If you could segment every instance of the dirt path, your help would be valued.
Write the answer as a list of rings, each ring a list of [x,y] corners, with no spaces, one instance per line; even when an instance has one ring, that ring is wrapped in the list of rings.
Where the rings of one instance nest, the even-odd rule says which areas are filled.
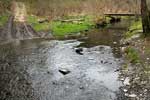
[[[50,38],[53,36],[49,35],[47,37],[47,33],[43,32],[38,32],[34,30],[32,26],[28,24],[26,19],[27,17],[27,13],[25,4],[22,2],[13,2],[12,9],[13,7],[13,16],[10,16],[10,17],[7,23],[3,29],[3,31],[1,33],[0,38],[1,44],[7,43],[17,40],[33,39],[36,38]]]

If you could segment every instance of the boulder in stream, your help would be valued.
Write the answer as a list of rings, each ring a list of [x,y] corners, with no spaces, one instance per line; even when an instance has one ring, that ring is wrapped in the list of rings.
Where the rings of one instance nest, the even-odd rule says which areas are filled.
[[[82,55],[83,55],[83,48],[78,48],[75,50],[77,54]]]
[[[61,74],[66,75],[70,73],[71,71],[67,69],[62,68],[64,69],[59,69],[59,71]]]

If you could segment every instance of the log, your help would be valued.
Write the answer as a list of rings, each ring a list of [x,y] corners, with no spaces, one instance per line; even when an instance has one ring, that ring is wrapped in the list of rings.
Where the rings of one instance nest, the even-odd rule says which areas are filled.
[[[74,19],[62,20],[59,21],[63,22],[72,22],[73,23],[77,22],[84,21],[83,17],[82,19]]]

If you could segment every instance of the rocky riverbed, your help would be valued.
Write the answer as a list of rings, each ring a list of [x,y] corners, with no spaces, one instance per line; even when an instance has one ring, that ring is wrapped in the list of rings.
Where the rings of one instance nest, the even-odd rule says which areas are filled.
[[[123,61],[120,51],[120,46],[119,42],[121,38],[121,34],[126,30],[126,27],[121,27],[123,23],[118,23],[110,28],[102,29],[94,29],[86,33],[85,37],[80,38],[72,40],[47,40],[41,39],[21,40],[17,40],[11,43],[1,45],[0,52],[0,99],[3,100],[128,100],[124,95],[123,90],[120,88],[123,86],[122,82],[118,79],[119,75],[119,69],[121,68]]]

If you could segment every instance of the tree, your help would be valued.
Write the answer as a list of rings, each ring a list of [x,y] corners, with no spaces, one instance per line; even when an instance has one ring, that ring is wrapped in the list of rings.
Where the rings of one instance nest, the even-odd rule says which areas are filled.
[[[149,32],[150,34],[150,12],[148,8],[148,5],[147,0],[141,0],[141,14],[142,18],[143,32],[146,34],[144,35],[148,35]]]

